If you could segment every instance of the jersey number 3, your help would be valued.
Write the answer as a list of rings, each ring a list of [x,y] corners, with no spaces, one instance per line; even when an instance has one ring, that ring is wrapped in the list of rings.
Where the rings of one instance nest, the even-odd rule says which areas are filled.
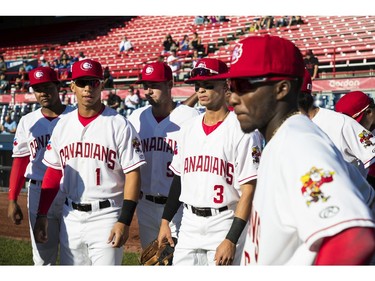
[[[216,192],[216,196],[214,198],[214,203],[222,203],[224,200],[223,196],[224,190],[224,186],[222,185],[216,185],[215,184],[214,189]]]

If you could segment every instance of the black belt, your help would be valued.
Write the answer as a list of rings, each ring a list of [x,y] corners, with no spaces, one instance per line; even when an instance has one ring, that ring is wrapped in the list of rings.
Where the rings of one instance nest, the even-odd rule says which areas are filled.
[[[185,204],[184,205],[185,207],[198,216],[207,217],[215,215],[222,212],[226,210],[228,210],[228,206],[225,206],[217,209],[213,208],[200,208]]]
[[[159,196],[145,195],[145,199],[155,203],[158,204],[166,204],[167,200],[168,197],[163,196]]]
[[[33,184],[42,183],[42,181],[39,181],[31,179],[30,182],[31,183]]]
[[[71,202],[71,205],[73,209],[85,212],[88,212],[92,210],[92,204],[83,204]],[[107,198],[107,200],[99,202],[99,209],[102,209],[110,207],[111,205],[110,201]],[[67,198],[66,197],[65,204],[69,206],[69,203]]]

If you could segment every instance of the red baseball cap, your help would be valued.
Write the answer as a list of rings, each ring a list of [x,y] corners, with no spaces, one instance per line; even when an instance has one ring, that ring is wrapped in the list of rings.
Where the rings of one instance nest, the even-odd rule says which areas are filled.
[[[227,74],[219,75],[213,77],[214,79],[231,78],[262,77],[303,77],[305,68],[302,54],[298,48],[289,40],[276,36],[264,35],[266,36],[251,36],[241,40],[237,44],[234,48],[232,53],[230,70]]]
[[[76,61],[72,66],[72,80],[73,80],[84,77],[92,77],[100,79],[103,79],[103,70],[101,65],[99,62],[89,59],[85,59],[80,61]]]
[[[223,61],[213,58],[203,58],[199,60],[198,60],[194,68],[192,69],[191,74],[191,78],[187,80],[185,80],[185,83],[190,84],[188,83],[193,83],[196,81],[201,81],[210,80],[214,75],[223,74],[228,72],[228,66]]]
[[[37,67],[29,72],[29,78],[30,86],[32,86],[43,83],[52,82],[59,82],[56,71],[49,67]]]
[[[312,92],[312,81],[311,76],[307,69],[305,69],[304,77],[303,79],[303,83],[301,87],[301,92],[304,93],[311,94]]]
[[[149,82],[164,82],[173,80],[172,71],[169,65],[163,62],[154,62],[144,66],[142,70],[141,78],[137,81],[134,83],[140,84],[138,83]]]
[[[371,98],[364,93],[360,91],[354,91],[346,94],[338,100],[335,106],[335,111],[346,114],[347,115],[352,117],[353,118],[358,122],[362,120],[365,110],[368,108],[371,103]]]

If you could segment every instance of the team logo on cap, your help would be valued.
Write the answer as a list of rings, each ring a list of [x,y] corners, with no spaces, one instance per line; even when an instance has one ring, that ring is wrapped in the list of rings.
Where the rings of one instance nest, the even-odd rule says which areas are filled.
[[[243,51],[243,45],[242,43],[238,43],[235,47],[232,53],[231,64],[235,64],[239,59],[242,55]]]
[[[35,79],[41,79],[44,75],[45,74],[41,71],[36,71],[34,74]]]
[[[308,172],[300,178],[303,184],[301,189],[302,195],[307,199],[306,203],[308,207],[311,203],[315,203],[319,201],[326,202],[331,196],[325,196],[321,189],[322,185],[333,181],[333,176],[334,172],[326,170],[315,168],[317,167],[312,167],[309,172]]]
[[[92,69],[93,67],[93,65],[89,62],[83,62],[85,63],[81,64],[81,69],[85,71],[88,71]]]
[[[200,62],[198,66],[195,67],[197,68],[206,68],[206,64],[204,62]]]
[[[145,71],[145,74],[149,75],[153,73],[154,69],[152,66],[148,66]]]

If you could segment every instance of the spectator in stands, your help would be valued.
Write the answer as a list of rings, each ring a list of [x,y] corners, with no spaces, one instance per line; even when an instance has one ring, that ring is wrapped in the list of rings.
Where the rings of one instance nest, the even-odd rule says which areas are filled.
[[[133,44],[131,42],[125,35],[123,39],[119,44],[119,53],[121,53],[125,51],[126,52],[135,50],[134,49]]]
[[[155,60],[161,62],[165,62],[165,57],[163,55],[159,55],[157,59]]]
[[[182,51],[188,51],[190,49],[189,46],[189,37],[188,35],[184,35],[183,39],[180,41],[179,46],[179,50]]]
[[[181,59],[177,56],[176,52],[177,54],[176,50],[171,50],[171,54],[167,57],[167,63],[170,67],[171,68],[174,79],[174,81],[177,81],[178,79],[178,73],[181,68],[181,63],[179,59]]]
[[[106,89],[110,89],[114,88],[114,83],[113,76],[111,74],[108,66],[106,66],[104,70],[103,76],[104,80],[104,88]]]
[[[288,28],[289,27],[294,25],[303,24],[304,24],[304,21],[303,21],[301,16],[294,16],[290,17]]]
[[[202,51],[201,37],[199,36],[197,32],[194,32],[193,34],[193,38],[190,42],[190,49],[193,50],[197,50],[198,52]]]
[[[48,61],[47,62],[45,58],[42,58],[40,61],[39,65],[38,66],[46,67],[50,67],[50,63]]]
[[[289,25],[289,20],[290,22],[289,16],[283,16],[279,17],[276,21],[275,26],[278,27],[285,27]]]
[[[77,61],[84,60],[82,59],[87,59],[87,58],[84,54],[84,52],[80,51],[76,57],[72,59],[72,61],[73,63]]]
[[[260,26],[258,21],[254,21],[250,24],[249,28],[249,32],[253,32],[259,30],[260,30]]]
[[[14,84],[17,92],[23,92],[27,90],[28,90],[29,84],[29,78],[28,74],[23,66],[21,66],[16,76],[15,82]]]
[[[139,99],[138,94],[137,96],[134,90],[134,88],[132,85],[129,87],[128,94],[125,98],[125,102],[124,100],[125,105],[125,109],[129,110],[131,111],[127,114],[129,115],[131,114],[133,110],[134,110],[138,107],[139,103]]]
[[[274,27],[274,17],[272,16],[266,16],[264,17],[263,17],[260,25],[261,29],[269,29],[273,27]]]
[[[162,54],[165,54],[170,52],[171,47],[173,44],[174,43],[177,47],[177,43],[175,42],[170,34],[167,34],[164,41],[163,42],[163,49]]]
[[[194,20],[194,24],[196,25],[200,25],[203,24],[203,16],[196,16]]]
[[[198,50],[194,50],[192,58],[191,68],[194,68],[196,64],[196,63],[201,57],[198,52]]]
[[[67,52],[63,49],[61,49],[60,52],[59,63],[61,63],[61,61],[65,59],[66,60],[70,60],[72,59],[70,55],[66,53]]]
[[[0,130],[1,134],[14,134],[16,131],[17,127],[17,123],[14,119],[13,121],[10,114],[7,114],[4,119],[4,120],[3,124],[0,124]]]
[[[63,85],[61,86],[65,87],[66,85],[66,80],[70,79],[71,77],[71,65],[67,59],[62,59],[60,64],[58,66],[58,76],[60,80],[61,80]]]
[[[0,94],[6,94],[9,89],[10,85],[9,81],[6,78],[6,77],[5,73],[1,72],[0,73]]]
[[[107,99],[107,105],[112,108],[116,110],[118,110],[119,109],[122,101],[121,97],[117,95],[114,91],[110,90]]]
[[[218,19],[219,17],[219,22],[226,22],[231,21],[225,17],[227,16],[219,16]]]
[[[5,63],[4,56],[1,55],[0,58],[0,72],[6,72],[7,70],[6,61]]]
[[[318,74],[319,66],[319,61],[317,57],[315,57],[312,50],[308,50],[305,55],[304,62],[305,66],[308,71],[310,75],[312,80],[314,80],[317,78],[319,78],[319,72]]]
[[[34,68],[31,64],[27,63],[29,62],[25,60],[23,62],[23,66],[26,72],[28,72]]]

